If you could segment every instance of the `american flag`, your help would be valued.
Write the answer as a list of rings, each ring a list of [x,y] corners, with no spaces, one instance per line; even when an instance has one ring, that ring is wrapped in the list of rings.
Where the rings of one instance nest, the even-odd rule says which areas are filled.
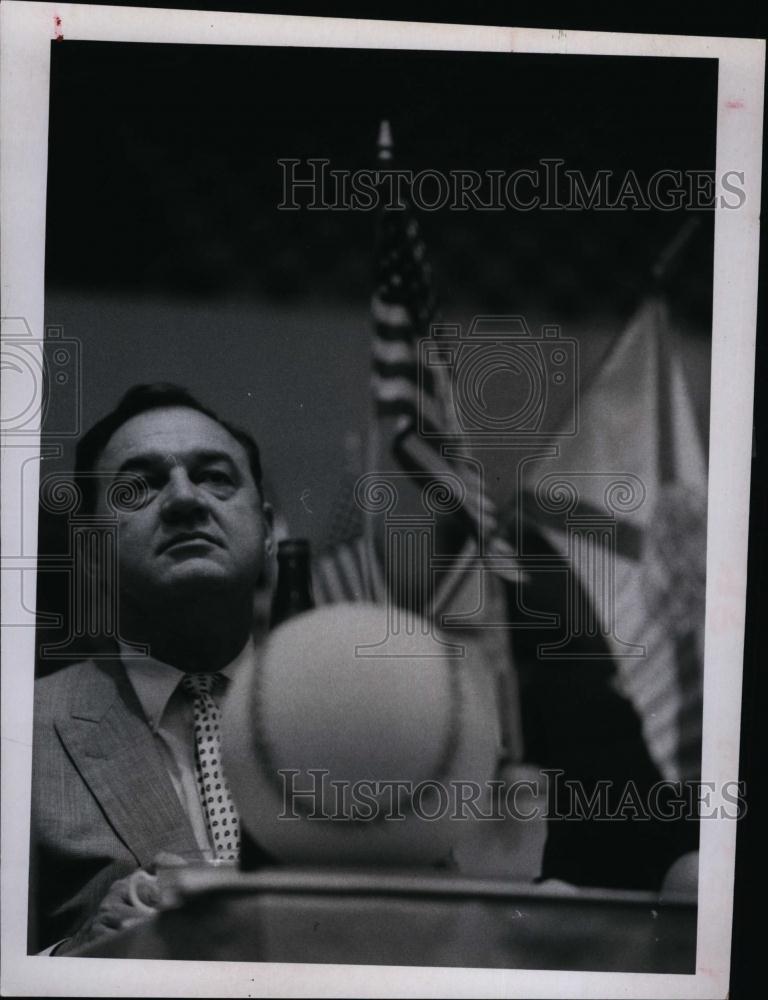
[[[464,457],[466,450],[455,448],[461,437],[453,403],[451,380],[444,368],[425,365],[419,343],[430,336],[437,318],[437,298],[434,290],[432,269],[420,229],[410,205],[385,206],[380,214],[375,263],[375,285],[371,305],[373,326],[371,387],[379,441],[389,437],[396,462],[404,471],[423,480],[425,474],[438,480],[460,500],[460,515],[464,523],[464,543],[448,571],[443,573],[430,610],[434,616],[444,607],[481,556],[513,556],[512,548],[496,535],[498,527],[495,506],[485,493],[480,465]],[[380,599],[385,591],[384,575],[373,539],[363,529],[361,513],[350,508],[344,529],[336,534],[315,565],[316,592],[320,601]],[[384,167],[392,160],[392,138],[388,122],[382,122],[379,135],[379,163]],[[453,451],[463,455],[452,457],[447,439],[453,442]]]
[[[362,471],[356,437],[350,436],[346,449],[346,460],[332,512],[332,519],[325,548],[318,558],[313,561],[313,587],[318,604],[366,601],[377,603],[383,600],[385,589],[379,560],[375,550],[371,533],[366,531],[363,513],[356,501],[354,492],[355,484]]]

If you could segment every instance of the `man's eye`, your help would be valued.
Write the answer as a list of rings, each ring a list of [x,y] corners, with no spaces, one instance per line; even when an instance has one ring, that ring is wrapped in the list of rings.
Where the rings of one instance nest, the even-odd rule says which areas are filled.
[[[153,495],[159,491],[162,487],[161,477],[151,474],[146,474],[141,477],[141,483],[146,494]]]
[[[215,469],[209,469],[202,472],[199,477],[199,481],[210,483],[214,485],[232,485],[232,478],[226,471]]]

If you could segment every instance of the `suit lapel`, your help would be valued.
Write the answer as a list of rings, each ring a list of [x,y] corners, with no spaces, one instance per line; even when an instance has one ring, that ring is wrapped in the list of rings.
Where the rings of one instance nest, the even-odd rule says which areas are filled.
[[[189,820],[183,810],[136,696],[120,662],[98,664],[89,660],[82,668],[69,714],[55,723],[58,733],[78,770],[118,835],[135,856],[142,867],[146,867],[160,850],[193,857],[199,852]]]

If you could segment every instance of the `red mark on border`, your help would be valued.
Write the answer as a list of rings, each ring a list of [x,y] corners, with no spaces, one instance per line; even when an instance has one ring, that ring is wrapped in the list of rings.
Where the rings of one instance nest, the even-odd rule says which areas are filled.
[[[744,108],[744,101],[737,99],[733,100],[729,100],[725,102],[725,107],[732,109],[739,109]]]
[[[60,41],[64,39],[62,28],[62,19],[59,15],[54,16],[55,38],[56,41]]]

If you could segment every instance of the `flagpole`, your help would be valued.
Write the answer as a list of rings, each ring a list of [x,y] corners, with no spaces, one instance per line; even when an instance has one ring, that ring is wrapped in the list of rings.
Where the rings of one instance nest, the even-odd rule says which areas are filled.
[[[647,303],[650,298],[660,298],[664,290],[664,284],[678,269],[685,253],[690,245],[693,238],[700,229],[701,221],[699,217],[695,216],[686,220],[672,239],[664,246],[658,255],[650,271],[643,280],[641,305]],[[581,395],[585,393],[598,377],[600,372],[612,359],[621,340],[621,336],[612,340],[589,378],[581,385]],[[637,313],[638,307],[636,306],[632,312]]]
[[[380,601],[384,595],[380,592],[381,584],[376,569],[379,565],[375,545],[375,514],[367,510],[364,514],[364,534],[369,557],[367,563],[369,579],[367,583],[371,600]],[[381,441],[380,425],[377,414],[375,394],[370,394],[365,470],[369,473],[375,472],[379,464]],[[377,165],[383,169],[390,164],[393,158],[393,138],[390,124],[387,119],[382,119],[379,125],[377,140]]]
[[[651,273],[655,283],[662,283],[676,271],[693,237],[700,228],[701,222],[699,216],[691,216],[683,225],[672,240],[664,247],[653,265]]]

